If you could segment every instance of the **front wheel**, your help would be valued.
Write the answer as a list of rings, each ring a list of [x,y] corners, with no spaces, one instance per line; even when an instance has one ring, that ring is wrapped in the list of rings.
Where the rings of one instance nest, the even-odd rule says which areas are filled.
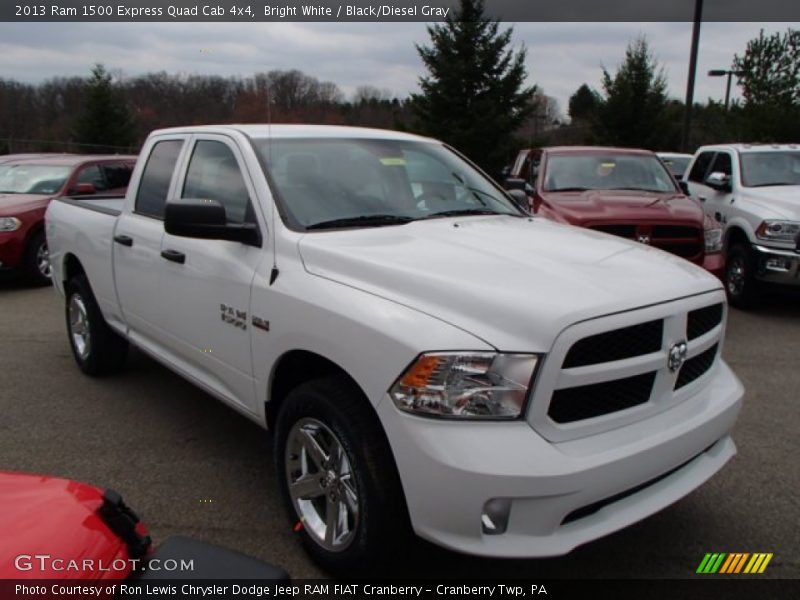
[[[95,299],[86,277],[81,275],[72,279],[65,285],[66,299],[66,322],[70,345],[75,359],[82,371],[88,375],[97,376],[114,373],[123,367],[128,351],[128,342],[108,326]]]
[[[304,383],[291,392],[282,405],[276,424],[275,453],[276,471],[285,504],[307,550],[320,565],[332,572],[344,575],[362,573],[365,566],[378,567],[388,551],[396,552],[408,536],[409,528],[403,493],[389,447],[376,416],[359,390],[345,378],[331,378]]]
[[[47,242],[44,231],[40,231],[32,236],[28,242],[23,262],[23,267],[24,273],[29,282],[34,285],[41,286],[50,285],[52,282],[51,277],[52,273]]]
[[[736,244],[731,247],[726,258],[726,287],[729,303],[738,308],[751,308],[756,304],[758,293],[754,270],[755,270],[752,252],[745,244]]]

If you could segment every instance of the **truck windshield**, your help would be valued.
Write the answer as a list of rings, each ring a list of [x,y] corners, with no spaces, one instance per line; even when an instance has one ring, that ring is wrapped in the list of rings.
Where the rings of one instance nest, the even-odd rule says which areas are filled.
[[[747,187],[789,186],[800,185],[800,151],[770,151],[768,152],[742,152],[741,157],[741,168],[742,184]]]
[[[647,155],[617,154],[573,155],[552,155],[548,158],[544,183],[544,190],[550,192],[596,190],[636,190],[658,192],[676,192],[677,190],[669,173],[656,156]]]
[[[53,194],[59,191],[64,184],[71,171],[71,167],[21,164],[19,165],[4,165],[0,170],[0,193],[39,194]]]
[[[345,227],[368,227],[400,225],[419,219],[494,214],[521,215],[504,193],[466,161],[443,145],[416,141],[371,139],[255,139],[254,144],[267,166],[272,183],[277,189],[279,200],[293,222],[305,229],[325,229]]]

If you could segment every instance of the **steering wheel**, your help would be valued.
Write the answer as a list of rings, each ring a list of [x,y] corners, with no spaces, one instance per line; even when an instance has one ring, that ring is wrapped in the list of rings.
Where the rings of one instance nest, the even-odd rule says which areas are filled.
[[[452,203],[440,193],[430,192],[424,192],[415,198],[418,208],[424,208],[430,210],[437,207],[441,208],[445,208]]]

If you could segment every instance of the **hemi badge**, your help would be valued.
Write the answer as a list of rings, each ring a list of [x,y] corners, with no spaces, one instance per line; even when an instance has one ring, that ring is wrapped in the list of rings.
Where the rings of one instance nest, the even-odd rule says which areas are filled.
[[[269,321],[268,321],[254,315],[251,318],[252,325],[257,328],[261,329],[265,331],[269,331],[270,329]]]

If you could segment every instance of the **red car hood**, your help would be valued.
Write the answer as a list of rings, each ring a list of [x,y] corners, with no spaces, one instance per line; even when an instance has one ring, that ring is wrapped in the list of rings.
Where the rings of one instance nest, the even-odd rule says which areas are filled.
[[[16,194],[0,193],[0,216],[12,216],[16,213],[23,212],[45,207],[53,197],[51,195],[29,194]]]
[[[102,566],[109,567],[115,559],[128,559],[127,548],[98,515],[97,510],[103,503],[101,490],[91,486],[63,479],[16,473],[0,472],[0,568],[0,579],[71,579],[94,580],[112,577],[127,577],[129,570],[103,571]],[[47,563],[42,565],[35,555],[50,555]],[[95,560],[92,568],[84,569],[84,559]],[[69,561],[76,561],[77,569],[71,568]],[[54,559],[63,559],[58,564]]]
[[[702,228],[703,220],[703,211],[695,201],[681,194],[615,190],[590,190],[582,192],[542,192],[541,196],[547,205],[571,224],[578,225],[607,222],[636,222],[640,221],[657,222],[690,222]]]

